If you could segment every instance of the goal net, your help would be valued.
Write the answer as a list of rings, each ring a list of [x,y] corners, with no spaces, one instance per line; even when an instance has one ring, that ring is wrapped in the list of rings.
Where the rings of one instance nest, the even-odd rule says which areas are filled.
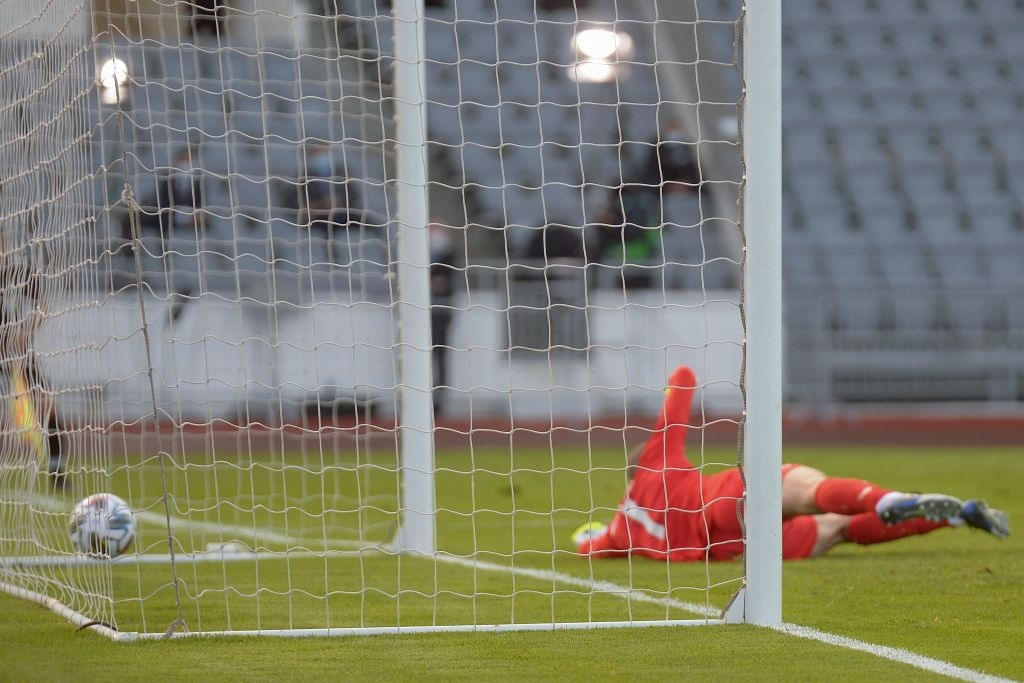
[[[540,629],[779,620],[779,186],[778,3],[731,0],[550,0],[533,3],[486,0],[208,0],[11,0],[0,3],[0,365],[0,587],[117,639],[198,633],[333,634],[455,629]],[[632,476],[652,465],[630,461],[635,449],[666,431],[658,423],[671,374],[685,364],[697,375],[692,412],[667,421],[684,427],[694,506],[669,511],[693,522],[683,563],[626,553],[616,559],[578,554],[573,532],[582,525],[647,514],[623,497]],[[74,546],[67,524],[76,502],[101,491],[122,497],[134,513],[134,543],[115,558]],[[716,498],[701,489],[700,476],[740,465],[747,493]],[[712,508],[735,512],[731,533],[710,532]]]

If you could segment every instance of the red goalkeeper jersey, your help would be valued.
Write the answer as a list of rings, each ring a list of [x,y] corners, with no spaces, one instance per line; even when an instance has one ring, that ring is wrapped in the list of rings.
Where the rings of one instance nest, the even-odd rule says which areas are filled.
[[[744,487],[740,471],[735,468],[706,476],[686,458],[685,451],[686,430],[697,379],[691,368],[680,366],[670,377],[664,405],[650,437],[639,459],[630,485],[605,533],[583,544],[579,549],[582,554],[592,553],[599,557],[633,554],[674,561],[728,560],[744,553],[740,515]],[[783,522],[783,552],[788,559],[809,556],[816,539],[816,524],[811,516],[801,516]]]
[[[670,377],[663,407],[652,433],[636,465],[633,478],[607,531],[608,550],[627,550],[634,554],[677,561],[726,558],[736,555],[737,549],[728,547],[736,544],[742,536],[737,536],[725,546],[708,544],[711,536],[709,503],[729,506],[735,515],[737,500],[743,491],[741,481],[738,491],[722,490],[720,475],[704,476],[685,456],[685,436],[697,379],[691,368],[680,366]],[[742,552],[741,542],[737,551]]]

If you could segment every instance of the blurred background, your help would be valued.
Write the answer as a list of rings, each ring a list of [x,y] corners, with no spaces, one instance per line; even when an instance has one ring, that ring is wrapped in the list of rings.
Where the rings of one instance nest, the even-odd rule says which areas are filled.
[[[432,311],[437,416],[449,420],[645,421],[657,408],[667,373],[679,362],[692,363],[705,381],[701,400],[707,414],[735,415],[740,408],[740,260],[742,237],[736,210],[742,178],[737,118],[742,89],[737,0],[536,0],[427,0],[425,23]],[[143,285],[151,304],[162,409],[173,419],[287,420],[364,405],[393,415],[396,389],[393,55],[390,3],[380,0],[204,0],[170,6],[151,0],[103,0],[91,8],[96,86],[89,108],[94,230],[90,264],[72,276],[74,291],[110,293],[99,314],[68,307],[47,333],[59,349],[70,333],[104,340],[93,379],[79,366],[75,382],[98,381],[108,413],[145,411],[144,359],[131,331],[138,327],[131,208],[137,202]],[[1017,0],[785,0],[783,22],[784,397],[794,426],[881,418],[990,419],[1006,434],[1019,430],[1024,412],[1024,111],[1024,2]],[[66,357],[56,353],[49,368],[56,382],[69,373]]]

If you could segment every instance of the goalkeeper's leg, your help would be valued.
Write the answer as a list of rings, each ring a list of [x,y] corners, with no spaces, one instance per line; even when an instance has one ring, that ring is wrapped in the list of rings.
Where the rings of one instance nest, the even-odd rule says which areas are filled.
[[[852,542],[861,545],[870,545],[895,541],[912,536],[926,534],[932,531],[952,525],[949,520],[934,521],[918,518],[895,524],[887,524],[872,511],[852,516],[830,513],[794,518],[792,522],[800,520],[813,520],[815,528],[816,536],[810,551],[805,557],[815,557],[823,554],[833,547],[842,543]],[[788,555],[786,559],[798,559]]]
[[[864,513],[874,513],[886,524],[898,524],[905,521],[922,518],[934,522],[947,520],[959,514],[963,502],[952,496],[934,493],[924,494],[908,494],[883,488],[874,483],[862,479],[830,477],[818,470],[801,465],[790,464],[783,467],[782,496],[783,517],[829,513],[852,516]]]
[[[890,542],[913,536],[926,534],[941,528],[957,526],[966,523],[970,526],[975,526],[958,516],[936,521],[923,518],[916,518],[889,525],[873,512],[866,512],[851,516],[831,513],[793,517],[783,523],[783,559],[798,559],[820,556],[836,545],[851,542],[862,546]],[[1007,522],[1004,534],[984,528],[997,536],[1010,534]]]

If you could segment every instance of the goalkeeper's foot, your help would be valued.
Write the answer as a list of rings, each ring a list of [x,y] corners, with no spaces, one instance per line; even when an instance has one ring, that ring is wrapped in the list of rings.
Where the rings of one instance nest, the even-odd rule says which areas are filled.
[[[960,500],[952,496],[941,494],[888,494],[879,501],[879,505],[876,510],[879,517],[885,524],[894,525],[908,520],[922,518],[934,522],[947,521],[959,515],[963,505]]]
[[[1002,511],[990,508],[984,500],[972,499],[967,501],[962,505],[959,515],[969,527],[980,529],[1000,538],[1010,536],[1010,527],[1007,515]]]

